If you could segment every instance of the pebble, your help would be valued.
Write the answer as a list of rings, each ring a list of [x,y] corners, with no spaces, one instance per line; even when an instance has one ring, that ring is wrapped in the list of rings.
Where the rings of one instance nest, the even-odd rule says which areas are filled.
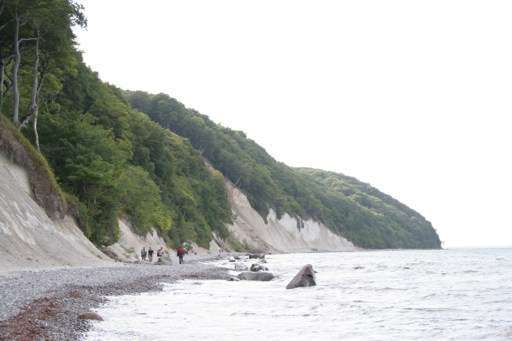
[[[79,319],[80,315],[100,305],[108,296],[129,294],[161,289],[161,282],[171,282],[181,279],[189,278],[200,279],[225,279],[230,278],[225,270],[208,264],[200,263],[199,259],[183,265],[163,265],[157,266],[146,264],[123,264],[117,263],[111,266],[95,267],[79,267],[57,268],[48,270],[20,271],[12,273],[0,273],[0,340],[2,336],[2,323],[15,316],[36,299],[47,297],[55,301],[63,312],[56,318],[38,322],[44,325],[44,329],[52,340],[74,340],[80,338],[80,334],[88,330],[90,324],[87,320]]]

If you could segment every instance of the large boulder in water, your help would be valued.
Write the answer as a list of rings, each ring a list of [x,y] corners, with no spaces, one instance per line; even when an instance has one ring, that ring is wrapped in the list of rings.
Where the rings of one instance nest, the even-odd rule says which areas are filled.
[[[268,281],[272,280],[274,277],[273,273],[267,272],[243,272],[238,275],[238,278],[242,280],[259,281]]]
[[[290,282],[286,287],[286,289],[291,289],[299,287],[306,287],[315,286],[316,284],[315,273],[313,269],[312,265],[308,264],[303,267]]]

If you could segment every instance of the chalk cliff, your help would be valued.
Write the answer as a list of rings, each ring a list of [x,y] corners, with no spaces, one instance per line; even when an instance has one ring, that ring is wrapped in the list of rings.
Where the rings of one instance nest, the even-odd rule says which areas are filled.
[[[8,271],[23,268],[40,268],[52,266],[83,265],[91,265],[104,263],[109,261],[83,234],[69,215],[62,218],[50,218],[43,208],[34,201],[30,184],[26,171],[9,160],[5,156],[0,154],[0,271]]]
[[[277,218],[275,212],[271,209],[266,222],[258,212],[251,206],[246,196],[235,186],[230,182],[226,180],[226,185],[230,203],[234,216],[234,220],[229,229],[235,239],[251,249],[262,251],[289,252],[334,251],[353,251],[357,248],[349,241],[334,233],[323,224],[312,219],[304,220],[292,217],[285,213],[281,218]]]

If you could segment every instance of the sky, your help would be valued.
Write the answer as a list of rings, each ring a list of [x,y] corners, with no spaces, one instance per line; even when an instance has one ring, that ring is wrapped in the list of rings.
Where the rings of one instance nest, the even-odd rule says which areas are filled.
[[[101,79],[125,89],[168,94],[225,126],[245,132],[277,159],[289,165],[319,168],[351,175],[382,190],[423,214],[436,228],[445,247],[495,247],[512,246],[511,198],[512,194],[512,19],[512,1],[437,0],[413,1],[244,0],[150,0],[82,0],[88,20],[88,30],[77,30],[78,40],[86,63],[99,73]]]

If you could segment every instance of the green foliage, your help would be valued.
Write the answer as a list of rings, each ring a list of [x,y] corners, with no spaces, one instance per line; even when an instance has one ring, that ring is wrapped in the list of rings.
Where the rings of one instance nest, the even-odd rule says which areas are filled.
[[[223,183],[207,167],[199,154],[183,139],[158,126],[144,115],[133,110],[126,102],[118,89],[101,81],[82,61],[80,54],[76,51],[72,26],[84,26],[86,22],[79,5],[74,0],[0,0],[0,103],[0,111],[7,113],[14,112],[15,93],[12,80],[17,78],[20,97],[20,122],[35,122],[34,117],[38,117],[39,126],[31,129],[21,126],[21,132],[33,143],[39,135],[41,150],[54,170],[59,186],[42,156],[31,148],[36,156],[31,162],[36,165],[34,175],[49,173],[47,180],[34,182],[48,185],[49,189],[36,187],[36,194],[49,192],[55,187],[56,197],[61,198],[59,184],[65,190],[70,207],[84,233],[96,244],[103,245],[114,243],[119,237],[118,220],[119,216],[128,216],[136,230],[142,234],[156,228],[178,243],[189,238],[207,247],[213,232],[227,237],[226,223],[232,218]],[[15,47],[14,41],[17,21],[19,25],[21,60],[20,70],[16,72],[13,54]],[[11,129],[22,143],[31,143],[20,135],[15,126]],[[39,201],[43,206],[65,201],[43,199]],[[34,90],[37,90],[37,116],[33,109]],[[62,215],[65,211],[63,203],[61,208],[50,208],[48,212],[57,211]]]
[[[171,236],[176,242],[187,240],[197,241],[201,246],[207,246],[211,238],[211,231],[216,232],[222,239],[229,234],[224,224],[231,221],[231,212],[227,198],[222,175],[214,170],[209,170],[200,156],[187,141],[154,123],[145,114],[133,112],[130,120],[131,138],[133,149],[133,163],[145,169],[160,188],[162,201],[170,211],[177,230]]]
[[[18,141],[24,148],[13,147],[17,143],[4,143],[1,147],[29,169],[36,199],[50,213],[64,213],[64,199],[45,159],[29,146],[39,136],[42,152],[55,172],[59,184],[68,193],[67,199],[85,234],[97,244],[111,244],[119,237],[118,218],[126,214],[140,233],[145,233],[155,226],[175,244],[189,239],[207,247],[213,233],[229,241],[230,237],[225,225],[232,220],[223,174],[246,193],[251,204],[265,219],[272,208],[279,217],[286,212],[296,217],[317,219],[362,247],[377,248],[410,247],[439,247],[439,240],[431,225],[421,216],[392,198],[354,179],[323,171],[293,169],[275,160],[243,133],[219,126],[206,117],[164,94],[152,95],[141,92],[124,92],[99,80],[96,74],[86,67],[75,47],[72,26],[86,24],[80,5],[72,0],[2,0],[0,6],[0,111],[14,117],[17,98],[13,80],[17,79],[20,98],[20,122],[39,121],[39,134],[36,124],[31,131],[22,127],[22,132],[29,140],[23,138],[14,127],[2,123],[0,132],[11,132],[3,141]],[[37,38],[37,44],[25,39],[21,43],[21,64],[18,72],[13,59],[16,22],[20,23],[19,38]],[[203,157],[221,172],[209,169]],[[247,246],[237,245],[240,250]]]
[[[77,73],[62,77],[63,89],[41,114],[40,125],[40,135],[43,153],[47,156],[55,170],[61,185],[80,201],[79,210],[83,229],[96,244],[109,244],[115,241],[118,233],[117,218],[121,215],[127,215],[136,229],[142,234],[154,227],[176,242],[191,240],[207,247],[213,230],[223,237],[227,235],[225,224],[231,220],[231,214],[224,187],[218,175],[209,170],[200,156],[186,141],[151,121],[146,115],[131,109],[124,100],[117,89],[100,81],[95,74],[82,64],[78,64]]]
[[[116,241],[117,229],[117,218],[118,212],[121,208],[121,192],[116,183],[121,174],[129,154],[124,141],[116,141],[110,131],[94,123],[94,117],[90,114],[79,115],[75,112],[70,112],[66,115],[47,112],[41,115],[40,128],[40,134],[42,143],[42,150],[51,163],[61,184],[66,191],[76,196],[85,206],[81,211],[89,217],[82,217],[83,221],[91,222],[93,227],[87,226],[83,229],[87,231],[92,231],[89,237],[98,244],[108,244]]]
[[[360,229],[356,230],[348,228],[346,234],[360,244],[369,247],[398,248],[440,248],[439,238],[432,226],[423,216],[390,196],[381,192],[367,184],[361,182],[354,178],[336,173],[313,169],[303,168],[296,170],[311,179],[332,196],[349,202],[353,212],[365,212],[358,219],[360,223]],[[364,239],[360,237],[362,227]]]
[[[116,184],[121,188],[121,203],[127,215],[131,217],[132,225],[136,227],[140,233],[146,233],[150,231],[152,227],[156,227],[164,232],[170,230],[172,223],[172,218],[166,207],[162,203],[160,195],[160,189],[154,182],[146,171],[140,167],[134,166],[127,166],[123,171]]]
[[[191,144],[220,171],[246,194],[252,206],[266,219],[270,209],[275,210],[279,218],[285,212],[293,216],[304,218],[312,218],[323,222],[335,232],[343,235],[361,247],[370,248],[439,248],[440,244],[438,237],[430,223],[418,214],[397,201],[356,180],[338,175],[344,179],[343,185],[333,183],[334,173],[324,172],[332,175],[329,182],[321,177],[322,171],[310,171],[293,169],[275,160],[262,148],[242,133],[217,125],[207,117],[187,108],[176,100],[164,94],[152,95],[138,91],[124,94],[133,107],[147,114],[155,121],[174,132],[189,139]]]

